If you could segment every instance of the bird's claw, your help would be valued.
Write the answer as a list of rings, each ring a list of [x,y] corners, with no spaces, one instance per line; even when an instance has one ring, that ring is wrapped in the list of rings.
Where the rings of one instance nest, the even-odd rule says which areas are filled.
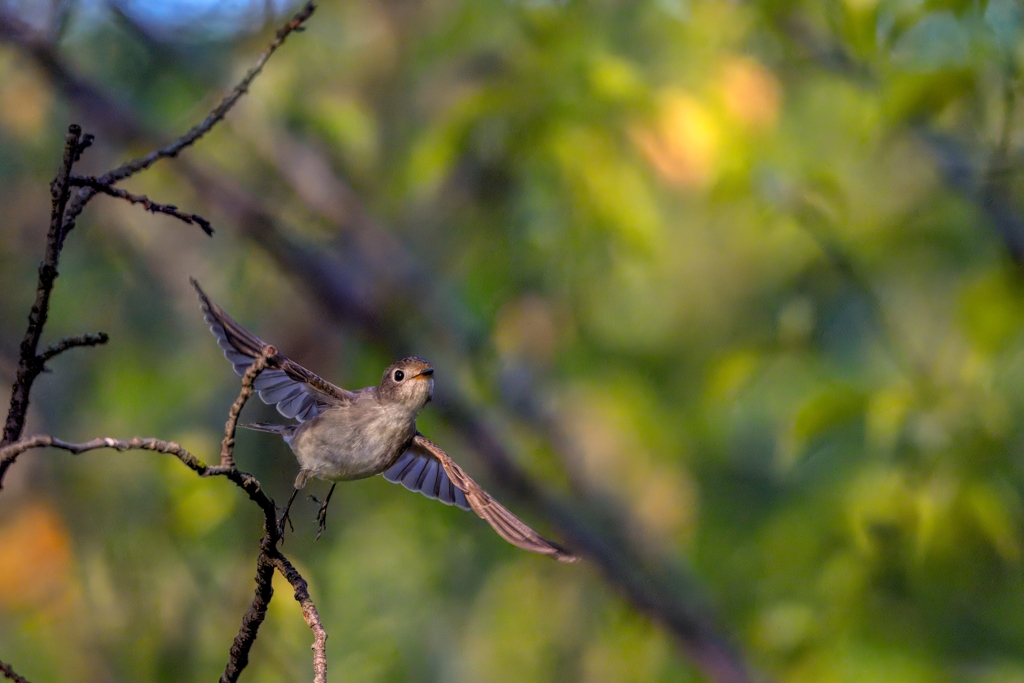
[[[326,519],[327,509],[336,484],[333,484],[325,499],[321,502],[319,499],[312,495],[309,496],[310,499],[320,504],[320,507],[317,514],[318,530],[316,540],[319,540],[326,527]]]
[[[326,528],[326,513],[327,509],[326,506],[322,506],[318,512],[317,517],[318,526],[318,530],[315,541],[319,539]]]
[[[284,508],[282,513],[278,519],[277,526],[278,536],[283,544],[284,538],[285,524],[294,533],[294,527],[290,518],[289,508]]]
[[[277,520],[277,536],[283,544],[285,526],[286,522],[294,534],[294,527],[292,524],[289,513],[290,512],[290,508],[298,492],[298,489],[294,489],[286,506],[283,508],[283,512]],[[275,510],[281,509],[275,505]]]

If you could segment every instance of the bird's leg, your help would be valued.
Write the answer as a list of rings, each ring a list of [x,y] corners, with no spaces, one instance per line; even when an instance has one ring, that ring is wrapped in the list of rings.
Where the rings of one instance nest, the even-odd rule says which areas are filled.
[[[283,543],[284,533],[284,528],[286,523],[292,530],[294,533],[294,528],[292,525],[289,515],[290,508],[296,497],[299,490],[299,488],[293,488],[293,491],[286,506],[278,520],[278,535]]]
[[[278,520],[278,535],[283,541],[284,528],[285,522],[294,531],[289,515],[290,508],[296,497],[299,490],[303,489],[311,473],[309,470],[301,469],[296,478],[293,491],[285,508],[282,515]]]
[[[322,502],[314,496],[310,495],[310,499],[321,504],[316,518],[318,522],[318,532],[316,538],[317,541],[322,534],[326,527],[326,514],[330,499],[336,486],[336,482],[333,484],[326,497]]]

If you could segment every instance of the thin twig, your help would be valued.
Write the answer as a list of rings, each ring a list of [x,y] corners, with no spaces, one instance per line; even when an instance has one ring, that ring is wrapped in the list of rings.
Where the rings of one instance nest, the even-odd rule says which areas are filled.
[[[264,347],[261,353],[247,369],[242,378],[240,393],[230,410],[225,426],[225,433],[221,448],[220,465],[225,468],[234,468],[233,450],[235,442],[235,435],[238,421],[241,411],[253,392],[253,384],[257,376],[266,368],[268,359],[276,355],[277,351],[273,346],[269,345]]]
[[[289,21],[276,32],[275,37],[242,79],[202,121],[169,144],[146,155],[129,161],[97,178],[99,186],[108,187],[149,167],[161,159],[176,157],[181,151],[195,143],[221,121],[242,96],[247,92],[252,82],[260,73],[269,59],[291,33],[299,31],[316,9],[315,0],[310,0]],[[139,133],[145,128],[112,99],[87,86],[82,90],[82,83],[72,76],[56,53],[15,31],[3,32],[5,17],[0,17],[0,37],[12,38],[25,48],[56,81],[66,89],[99,105],[86,107],[101,112],[116,110],[120,121],[114,134],[122,134],[126,131]],[[88,203],[101,189],[90,186],[80,188],[68,206],[61,232],[60,241],[75,227],[78,217]],[[97,119],[105,122],[105,117],[101,116]],[[193,220],[199,217],[192,214]]]
[[[309,0],[293,17],[290,21],[277,31],[274,39],[259,57],[254,65],[239,82],[208,115],[205,119],[173,142],[142,157],[134,159],[103,175],[100,179],[106,185],[115,183],[149,167],[160,159],[175,157],[184,149],[198,140],[215,126],[247,91],[253,81],[260,73],[269,59],[291,33],[299,29],[308,20],[316,8],[314,0]]]
[[[19,363],[0,446],[11,443],[19,439],[23,431],[32,385],[43,366],[36,353],[48,314],[50,297],[55,279],[58,275],[57,268],[61,250],[61,229],[70,191],[69,179],[74,162],[83,149],[80,125],[72,124],[67,133],[62,164],[51,186],[52,204],[50,227],[47,236],[44,260],[40,263],[36,297],[29,315],[29,324],[20,348]],[[5,470],[0,467],[0,488]]]
[[[210,221],[197,214],[180,211],[176,205],[158,203],[151,200],[146,196],[132,193],[103,183],[97,178],[93,176],[73,176],[70,181],[73,186],[90,188],[100,193],[125,200],[133,204],[140,204],[148,211],[152,213],[162,213],[176,218],[188,224],[198,224],[207,235],[211,236],[215,233]]]
[[[173,455],[194,471],[203,476],[222,474],[227,474],[217,468],[212,468],[208,466],[185,449],[179,443],[151,438],[143,438],[137,437],[127,440],[104,437],[99,437],[89,441],[77,443],[69,442],[47,435],[34,435],[0,448],[0,463],[6,464],[12,462],[20,455],[28,450],[49,447],[67,451],[75,455],[98,449],[112,449],[120,451],[135,450],[148,450]]]
[[[49,345],[39,356],[39,361],[44,364],[56,356],[71,348],[82,347],[88,347],[105,344],[109,341],[109,337],[105,332],[101,332],[94,334],[84,334],[66,338],[54,344]]]
[[[309,595],[307,583],[299,573],[284,556],[279,553],[272,560],[274,565],[289,582],[294,590],[294,597],[300,605],[304,618],[314,635],[314,644],[310,647],[313,651],[314,675],[314,683],[326,683],[327,677],[326,642],[327,635],[315,606]]]
[[[0,662],[0,673],[2,673],[5,678],[9,679],[15,683],[29,683],[26,679],[16,673],[11,666],[1,661]]]

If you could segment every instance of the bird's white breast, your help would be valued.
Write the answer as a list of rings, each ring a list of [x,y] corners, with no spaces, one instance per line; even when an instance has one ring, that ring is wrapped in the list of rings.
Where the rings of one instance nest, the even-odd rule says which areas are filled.
[[[289,443],[301,466],[319,478],[338,481],[365,478],[382,472],[399,456],[399,450],[415,435],[415,413],[400,404],[380,402],[375,396],[362,396],[349,404],[327,410],[317,417],[300,425]]]

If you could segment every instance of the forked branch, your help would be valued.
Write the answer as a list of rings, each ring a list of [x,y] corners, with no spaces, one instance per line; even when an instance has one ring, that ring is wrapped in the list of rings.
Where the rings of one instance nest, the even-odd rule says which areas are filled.
[[[221,679],[222,683],[235,683],[248,662],[249,655],[273,593],[271,580],[277,567],[293,586],[305,618],[315,632],[314,665],[316,683],[326,683],[325,634],[304,580],[278,549],[281,538],[276,507],[253,476],[236,468],[233,455],[237,420],[253,389],[253,382],[276,351],[269,347],[244,375],[239,395],[229,411],[218,466],[209,466],[175,442],[149,438],[118,439],[103,437],[75,444],[46,434],[21,439],[33,383],[48,361],[71,348],[107,343],[106,333],[80,335],[61,340],[39,353],[38,348],[49,311],[49,304],[63,243],[90,199],[99,192],[139,204],[151,212],[168,214],[188,223],[196,223],[210,236],[213,232],[208,220],[112,186],[117,182],[147,168],[160,159],[175,156],[211,130],[238,101],[278,47],[312,15],[316,5],[310,0],[290,21],[277,31],[275,38],[238,85],[203,120],[171,144],[126,163],[100,177],[72,176],[72,167],[94,140],[76,124],[69,127],[61,166],[51,188],[53,196],[50,225],[28,328],[21,344],[18,368],[0,447],[0,489],[7,469],[27,450],[50,447],[78,454],[98,449],[147,450],[172,455],[201,476],[224,476],[248,494],[264,514],[264,532],[257,558],[256,594],[230,649],[229,659]],[[0,674],[16,683],[29,683],[1,661]],[[81,188],[72,196],[72,187]]]
[[[63,219],[71,188],[69,181],[73,165],[87,144],[83,143],[81,127],[73,124],[68,128],[61,167],[51,185],[52,203],[50,226],[47,234],[44,258],[40,265],[35,300],[30,312],[27,330],[20,346],[19,361],[8,414],[5,423],[0,446],[11,443],[19,439],[23,431],[32,385],[43,367],[37,352],[42,333],[48,316],[49,302],[54,282],[58,274],[57,268],[63,243],[62,233]],[[0,465],[0,489],[6,468]]]
[[[292,583],[305,620],[314,633],[314,661],[315,683],[326,683],[326,635],[304,579],[277,547],[281,539],[274,502],[264,493],[260,484],[253,476],[237,469],[234,464],[234,431],[241,411],[253,392],[253,381],[266,366],[267,359],[277,353],[273,347],[267,347],[244,375],[239,395],[230,410],[225,426],[225,437],[218,466],[209,466],[176,442],[148,438],[118,439],[103,437],[80,443],[67,442],[49,435],[32,436],[0,448],[0,467],[6,467],[25,451],[47,447],[64,450],[76,455],[97,449],[134,450],[147,450],[173,455],[200,476],[225,476],[248,494],[264,513],[264,532],[257,561],[256,589],[253,601],[243,618],[242,623],[229,651],[229,659],[220,683],[235,683],[248,663],[249,656],[273,594],[272,578],[275,567]]]

